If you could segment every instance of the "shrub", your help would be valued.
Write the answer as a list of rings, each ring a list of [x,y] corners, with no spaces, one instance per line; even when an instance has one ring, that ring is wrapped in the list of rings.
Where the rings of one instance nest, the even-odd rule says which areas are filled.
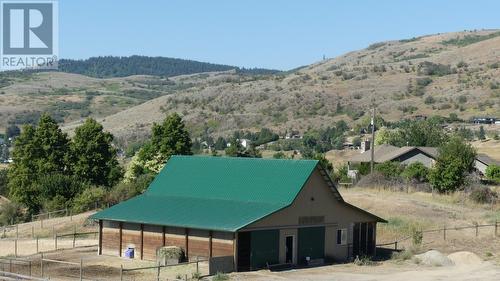
[[[498,195],[496,192],[485,186],[481,186],[473,189],[470,194],[469,197],[471,200],[477,203],[483,204],[490,203],[494,203],[498,199]]]
[[[90,187],[85,190],[74,198],[72,211],[75,213],[79,213],[84,212],[90,210],[94,208],[98,202],[103,202],[105,197],[105,190],[101,187]]]
[[[412,240],[413,246],[418,247],[422,244],[423,237],[423,233],[422,230],[414,229],[412,229]]]
[[[426,61],[419,64],[419,73],[424,75],[437,76],[443,76],[448,75],[453,73],[455,72],[451,69],[450,65],[445,65]]]
[[[415,247],[411,247],[409,248],[404,250],[400,252],[394,252],[392,255],[392,259],[400,261],[405,261],[410,259],[417,253],[417,249],[413,248]]]
[[[474,167],[474,161],[476,154],[475,149],[469,144],[459,137],[453,137],[446,143],[439,148],[439,155],[434,166],[430,171],[429,176],[429,180],[433,187],[442,192],[454,191],[462,187],[466,182],[466,177],[467,173],[472,171]]]
[[[69,204],[71,202],[69,201],[64,197],[60,195],[57,195],[55,196],[49,200],[46,200],[43,205],[43,210],[46,211],[52,211],[65,209]]]
[[[217,272],[215,276],[212,279],[212,281],[222,281],[229,280],[229,276],[226,274],[221,272]]]
[[[373,265],[374,263],[371,259],[370,257],[364,255],[360,257],[358,256],[357,255],[354,261],[354,264],[360,266],[366,266]]]
[[[433,104],[435,103],[435,99],[431,96],[427,96],[424,101],[425,104]]]
[[[10,225],[15,224],[19,222],[24,221],[24,216],[22,210],[21,205],[11,202],[7,202],[9,203],[5,203],[0,206],[0,225]]]
[[[490,180],[497,183],[500,183],[500,166],[495,164],[488,166],[488,168],[486,170],[486,177]]]
[[[458,98],[458,102],[462,104],[467,102],[467,97],[464,95],[460,95]]]
[[[140,194],[145,191],[148,186],[154,178],[153,174],[148,173],[141,175],[134,180],[129,182],[121,182],[114,186],[110,191],[107,197],[106,201],[112,205],[116,204],[120,202],[128,199]]]
[[[425,78],[418,78],[416,79],[417,85],[418,86],[424,87],[429,85],[433,81],[432,79],[428,77],[423,77]]]
[[[375,170],[379,172],[387,179],[393,179],[398,178],[401,174],[403,170],[402,166],[398,163],[396,162],[389,161],[382,163],[378,164],[375,166]]]
[[[414,162],[407,166],[402,173],[402,175],[405,179],[409,181],[413,180],[414,181],[423,182],[427,181],[429,170],[425,165],[420,162]]]

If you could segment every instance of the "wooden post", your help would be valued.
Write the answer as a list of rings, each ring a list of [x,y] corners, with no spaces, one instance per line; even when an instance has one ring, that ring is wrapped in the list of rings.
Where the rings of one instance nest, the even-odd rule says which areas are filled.
[[[119,256],[122,257],[122,233],[123,223],[121,222],[119,222],[119,250],[118,250],[119,252]]]
[[[199,259],[197,255],[196,260],[196,272],[198,275],[199,271]]]
[[[185,230],[185,249],[186,247],[185,252],[187,261],[189,261],[189,230],[187,227]]]
[[[143,260],[144,244],[144,225],[142,224],[140,224],[140,231],[141,243],[140,254],[141,260]]]
[[[209,231],[209,256],[208,254],[209,258],[212,258],[212,252],[213,252],[212,248],[213,242],[212,243],[213,239],[212,241],[213,236],[213,232],[211,231]],[[197,260],[198,262],[198,259]]]
[[[232,248],[233,256],[233,261],[234,271],[237,272],[238,272],[238,232],[234,232],[236,233],[233,233],[233,250]]]
[[[16,239],[19,237],[18,224],[16,224]]]
[[[43,279],[44,272],[43,267],[43,253],[41,253],[40,264],[40,275]]]
[[[32,276],[32,263],[30,259],[29,264],[29,276]]]
[[[157,273],[157,281],[160,281],[160,262],[158,262]]]
[[[75,248],[76,232],[74,232],[73,235],[72,247]]]
[[[444,225],[443,228],[443,239],[446,240],[446,225]]]
[[[395,243],[395,249],[397,252],[397,243],[399,242],[395,241],[394,245]]]
[[[495,229],[494,232],[496,238],[497,235],[498,223],[496,219],[495,222]]]
[[[17,255],[18,251],[18,240],[16,237],[15,242],[15,257],[19,256]]]
[[[56,252],[57,250],[57,235],[55,235],[54,238],[55,244],[54,242]]]
[[[83,262],[81,258],[80,260],[80,281],[84,280],[83,279]]]
[[[36,253],[40,252],[39,251],[39,239],[37,235],[36,240]]]
[[[120,268],[120,281],[124,280],[123,279],[123,265],[121,265]]]
[[[165,236],[166,234],[166,228],[164,225],[162,228],[162,244],[164,248],[166,245],[166,240]]]
[[[475,236],[478,237],[478,223],[475,223]]]
[[[9,259],[9,272],[13,273],[12,272],[12,259]]]
[[[31,237],[34,238],[34,225],[32,225],[32,233]]]
[[[103,225],[103,221],[101,220],[99,220],[99,243],[98,254],[101,255],[102,255],[102,239]]]

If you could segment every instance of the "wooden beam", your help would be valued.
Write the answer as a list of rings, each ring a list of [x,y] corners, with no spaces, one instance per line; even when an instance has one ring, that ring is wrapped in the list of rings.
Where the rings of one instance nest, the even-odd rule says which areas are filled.
[[[103,226],[103,221],[101,220],[99,220],[99,242],[98,255],[102,255],[102,242]]]
[[[144,245],[144,225],[142,224],[140,224],[140,229],[141,245],[141,249],[140,254],[141,260],[143,259]]]
[[[165,236],[166,234],[166,228],[164,225],[162,228],[162,244],[164,248],[166,245],[166,240]]]
[[[119,250],[118,250],[119,252],[119,256],[122,257],[122,233],[123,223],[121,222],[119,222]]]
[[[213,243],[212,242],[213,235],[213,231],[209,231],[209,256],[208,254],[209,258],[212,258],[213,249],[212,248]]]
[[[365,243],[366,245],[365,247],[366,251],[365,255],[368,255],[366,254],[370,251],[368,247],[368,242],[371,238],[371,236],[370,238],[368,234],[369,230],[368,232],[369,228],[369,224],[368,226],[369,223],[368,222],[363,224],[367,225],[366,226],[366,239]]]
[[[238,232],[234,232],[236,233],[233,233],[233,259],[234,271],[237,272],[238,272],[238,254],[237,252],[238,246],[237,242],[238,238]]]
[[[187,228],[185,228],[185,252],[186,258],[189,262],[189,229]]]

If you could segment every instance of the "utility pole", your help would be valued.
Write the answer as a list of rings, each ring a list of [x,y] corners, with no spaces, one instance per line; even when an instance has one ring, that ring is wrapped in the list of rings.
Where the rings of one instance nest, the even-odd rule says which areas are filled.
[[[371,150],[371,159],[370,164],[371,172],[373,175],[374,169],[374,156],[375,130],[375,107],[373,107],[372,117],[371,121],[372,129]]]

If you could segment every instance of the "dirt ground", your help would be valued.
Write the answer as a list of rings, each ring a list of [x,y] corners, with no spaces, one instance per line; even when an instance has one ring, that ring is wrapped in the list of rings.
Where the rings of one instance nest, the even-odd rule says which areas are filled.
[[[395,263],[387,262],[381,264],[372,266],[358,266],[350,264],[342,265],[334,265],[315,268],[285,271],[281,272],[271,272],[264,270],[255,272],[245,273],[230,274],[231,280],[247,280],[260,281],[283,280],[310,280],[318,281],[322,280],[349,281],[367,281],[371,280],[400,281],[450,280],[459,281],[482,280],[498,280],[500,273],[500,267],[487,262],[475,265],[458,265],[438,267],[409,264],[400,265]]]

